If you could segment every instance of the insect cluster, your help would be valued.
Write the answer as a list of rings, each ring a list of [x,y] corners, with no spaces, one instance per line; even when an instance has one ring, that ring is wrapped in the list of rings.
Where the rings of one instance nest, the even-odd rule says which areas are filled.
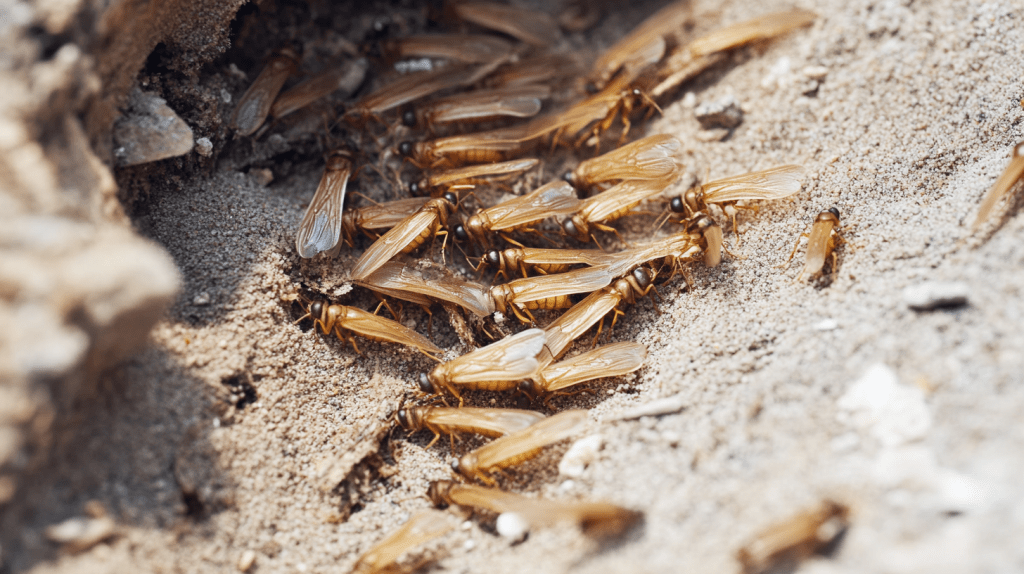
[[[649,117],[677,88],[727,57],[728,51],[808,25],[815,15],[800,10],[771,14],[692,39],[686,35],[692,16],[687,2],[670,3],[586,66],[553,49],[564,29],[577,33],[601,18],[600,9],[574,2],[559,16],[486,2],[462,2],[447,7],[444,20],[453,31],[389,39],[368,47],[386,79],[388,69],[406,70],[350,104],[332,122],[346,142],[328,151],[322,178],[296,233],[296,249],[301,258],[330,257],[368,237],[372,242],[348,272],[351,282],[376,294],[395,319],[316,298],[304,301],[305,316],[320,332],[357,344],[356,337],[410,346],[439,363],[418,377],[418,393],[433,402],[398,408],[394,423],[408,431],[431,430],[434,444],[442,434],[474,433],[495,439],[451,462],[456,481],[433,482],[425,495],[438,506],[454,505],[519,516],[533,527],[556,521],[575,522],[591,533],[620,533],[640,518],[640,513],[607,503],[543,501],[499,490],[494,475],[536,456],[544,447],[578,434],[586,426],[586,411],[567,410],[548,416],[532,410],[465,407],[466,391],[517,391],[532,405],[545,405],[586,381],[629,374],[644,365],[647,348],[632,341],[606,344],[563,360],[572,343],[596,326],[595,345],[609,313],[613,329],[623,307],[655,292],[655,284],[686,273],[690,264],[719,265],[725,247],[721,213],[735,219],[741,201],[781,199],[800,191],[803,167],[788,165],[704,183],[669,201],[651,227],[661,238],[629,246],[612,224],[645,202],[655,205],[683,171],[680,140],[662,133],[627,143],[635,121]],[[293,48],[280,49],[237,105],[231,124],[246,136],[345,85],[353,92],[351,73],[332,69],[280,93],[299,65]],[[357,561],[358,573],[392,569],[404,551],[449,530],[442,514],[419,513]],[[402,324],[392,303],[409,302],[428,310],[439,303],[451,317],[456,333],[472,348],[481,334],[493,342],[445,362],[442,349],[422,334]],[[346,190],[363,167],[377,172],[407,197],[345,209]],[[824,212],[812,229],[804,275],[820,272],[835,245],[838,210]],[[592,155],[561,177],[541,184],[535,171],[584,154]],[[409,259],[409,254],[424,250],[432,260],[438,236],[442,262]]]

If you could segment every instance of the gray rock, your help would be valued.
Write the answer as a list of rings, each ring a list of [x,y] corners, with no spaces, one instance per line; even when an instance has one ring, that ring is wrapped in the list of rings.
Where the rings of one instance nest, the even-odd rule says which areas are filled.
[[[926,311],[941,308],[950,308],[963,306],[968,303],[969,288],[966,284],[959,282],[927,282],[907,287],[903,291],[903,298],[908,307],[917,311]]]
[[[166,105],[166,101],[154,94],[134,90],[131,95],[129,111],[115,123],[113,135],[115,144],[115,158],[119,166],[137,165],[186,154],[192,150],[194,145],[192,129]]]
[[[739,103],[734,96],[729,95],[712,102],[703,103],[697,106],[694,113],[697,120],[705,130],[712,130],[716,128],[732,129],[739,125],[743,118],[743,113]]]

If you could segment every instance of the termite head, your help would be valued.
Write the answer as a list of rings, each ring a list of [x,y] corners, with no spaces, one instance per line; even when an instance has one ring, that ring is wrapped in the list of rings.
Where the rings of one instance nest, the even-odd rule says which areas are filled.
[[[414,181],[409,184],[409,194],[412,196],[417,197],[422,195],[422,192],[425,186],[420,182]]]
[[[449,504],[447,492],[453,483],[450,481],[433,481],[429,484],[426,497],[438,508],[446,508]]]
[[[451,467],[453,471],[468,478],[472,478],[473,471],[476,469],[477,464],[476,455],[472,453],[468,453],[459,458],[453,459],[451,463]]]
[[[485,225],[482,217],[478,214],[474,214],[465,221],[465,223],[460,223],[454,226],[453,230],[456,240],[463,242],[467,242],[472,239],[477,241],[485,246],[487,246]]]
[[[837,207],[832,207],[826,211],[834,217],[824,217],[828,219],[831,219],[837,223],[840,219],[840,213]],[[823,214],[819,215],[819,219],[823,219]]]
[[[518,386],[518,390],[528,397],[531,401],[535,401],[540,397],[541,391],[539,384],[534,379],[528,379],[520,382]]]
[[[417,116],[414,109],[408,109],[403,112],[401,116],[401,120],[402,124],[406,126],[411,128],[416,127],[417,123]]]
[[[440,390],[433,380],[433,372],[429,373],[424,372],[419,375],[419,389],[424,393],[434,395],[440,394]]]
[[[686,209],[686,205],[684,201],[683,196],[677,196],[672,198],[669,205],[672,212],[677,213],[685,213]]]
[[[589,227],[584,219],[578,214],[564,221],[562,226],[566,234],[582,242],[588,241],[589,237]]]
[[[568,170],[562,175],[562,179],[574,187],[578,186],[577,185],[577,178],[574,170]]]
[[[308,309],[308,313],[314,320],[318,320],[322,321],[326,319],[324,312],[325,308],[327,305],[325,301],[319,300],[310,304]]]
[[[411,141],[406,140],[399,143],[397,149],[400,155],[407,158],[412,158],[415,151],[415,143]]]
[[[419,409],[413,408],[400,408],[396,413],[396,421],[403,429],[409,432],[414,432],[420,430],[422,427],[422,417]]]
[[[481,262],[489,267],[500,268],[502,267],[502,255],[500,251],[495,249],[489,249],[484,255]]]

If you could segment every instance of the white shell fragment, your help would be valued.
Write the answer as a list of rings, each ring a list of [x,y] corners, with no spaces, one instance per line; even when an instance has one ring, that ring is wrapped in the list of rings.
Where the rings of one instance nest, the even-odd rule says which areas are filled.
[[[596,459],[600,450],[603,445],[603,435],[596,434],[577,440],[565,454],[559,464],[558,468],[560,474],[568,477],[577,478],[581,476],[588,465]]]
[[[116,530],[116,523],[109,517],[104,515],[95,517],[74,517],[46,528],[45,535],[50,540],[64,545],[65,550],[71,552],[81,552],[113,536]]]
[[[912,309],[919,311],[925,311],[940,308],[960,307],[968,303],[969,288],[966,284],[959,282],[926,282],[917,285],[906,287],[903,291],[904,302]]]
[[[654,400],[642,405],[621,412],[618,416],[614,416],[612,420],[629,420],[638,419],[647,416],[657,416],[679,412],[685,408],[686,403],[683,397],[678,395]]]
[[[924,400],[924,392],[918,388],[900,384],[895,373],[887,365],[879,363],[868,368],[864,375],[854,383],[838,401],[840,422],[849,422],[869,432],[885,446],[896,446],[924,438],[931,427],[932,419],[930,411]]]
[[[499,515],[496,521],[496,530],[502,536],[514,542],[522,540],[529,531],[529,524],[523,516],[514,512],[506,512]]]
[[[166,101],[154,94],[137,90],[132,93],[129,111],[115,123],[113,133],[115,144],[115,159],[118,166],[129,166],[152,162],[189,153],[194,145],[192,130],[174,111],[167,106]]]

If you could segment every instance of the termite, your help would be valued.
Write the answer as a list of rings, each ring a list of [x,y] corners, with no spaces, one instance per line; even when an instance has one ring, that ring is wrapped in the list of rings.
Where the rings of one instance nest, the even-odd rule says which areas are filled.
[[[698,38],[670,55],[660,67],[658,83],[650,90],[650,95],[656,98],[672,90],[722,59],[725,51],[756,41],[770,39],[811,23],[816,17],[815,13],[805,10],[794,10],[769,14],[720,29]]]
[[[612,283],[616,277],[602,267],[596,267],[578,269],[551,275],[543,275],[518,279],[502,284],[494,285],[489,292],[494,301],[495,310],[513,314],[524,323],[533,321],[530,310],[569,308],[572,304],[571,295],[582,293],[589,293],[605,287]]]
[[[833,550],[849,525],[849,511],[846,506],[827,499],[814,509],[803,512],[769,528],[737,552],[737,558],[743,568],[744,574],[766,574],[770,572],[792,571],[798,566],[799,562],[815,554],[826,554]]]
[[[504,181],[518,176],[535,167],[540,163],[538,159],[532,158],[525,158],[503,162],[469,166],[432,173],[421,180],[410,184],[409,190],[411,194],[418,195],[444,187],[458,186],[473,186]]]
[[[379,267],[400,253],[408,253],[414,250],[436,235],[448,233],[440,229],[447,224],[447,218],[458,203],[457,197],[449,191],[441,197],[432,199],[426,202],[423,207],[387,232],[373,243],[356,263],[349,276],[355,280],[362,280]]]
[[[972,228],[976,230],[989,216],[998,201],[1009,193],[1016,183],[1024,179],[1024,142],[1020,142],[1014,148],[1011,155],[1011,161],[985,196],[980,206]]]
[[[520,431],[499,438],[457,459],[452,461],[452,470],[471,480],[475,478],[489,485],[496,485],[491,473],[520,464],[537,456],[543,448],[573,435],[581,429],[587,418],[587,412],[583,410],[567,410],[546,418]]]
[[[308,304],[305,315],[295,322],[309,318],[313,319],[314,329],[318,328],[326,335],[334,334],[341,340],[350,342],[358,354],[360,352],[354,338],[344,333],[345,329],[371,340],[401,344],[415,348],[432,359],[437,360],[436,355],[441,353],[441,349],[420,334],[395,321],[349,306],[330,304],[326,301],[314,301]]]
[[[291,47],[284,47],[277,51],[270,59],[252,84],[240,98],[232,116],[230,124],[240,135],[247,136],[253,133],[262,125],[271,109],[271,107],[288,78],[298,70],[298,54]]]
[[[361,85],[365,77],[368,65],[365,59],[361,59],[345,66],[339,65],[333,65],[285,91],[276,98],[270,110],[270,116],[276,120],[285,117],[338,90],[351,94]]]
[[[685,24],[691,19],[692,9],[689,0],[683,0],[671,3],[648,18],[603,53],[594,64],[591,75],[594,83],[598,88],[603,88],[619,69],[624,69],[627,74],[634,75],[642,69],[661,60],[666,50],[665,34],[681,33]]]
[[[578,63],[568,55],[548,53],[508,63],[499,68],[484,81],[487,85],[493,87],[509,87],[543,84],[558,84],[562,79],[574,76],[578,70]]]
[[[432,71],[407,74],[364,97],[346,112],[346,116],[375,116],[387,111],[443,90],[472,85],[492,71],[498,64],[494,63],[480,66],[463,66],[447,67]]]
[[[704,262],[707,267],[714,267],[721,263],[724,240],[722,228],[713,219],[698,211],[687,222],[686,230],[696,240],[703,241]]]
[[[425,297],[428,307],[432,299],[455,304],[481,317],[489,315],[495,311],[493,300],[485,286],[448,276],[425,276],[423,269],[414,269],[397,262],[392,261],[384,264],[361,280],[355,282],[367,288],[399,299],[411,301],[420,305]]]
[[[642,518],[642,513],[604,502],[566,501],[543,500],[472,484],[462,484],[451,481],[432,481],[428,487],[427,496],[437,508],[452,505],[486,510],[497,513],[514,512],[520,515],[533,527],[545,526],[565,522],[578,524],[586,534],[594,536],[613,536],[621,533]]]
[[[519,8],[503,4],[487,2],[464,2],[453,5],[453,9],[457,17],[465,21],[490,29],[507,34],[529,44],[540,47],[547,47],[559,39],[561,35],[560,30],[550,15],[544,12]]]
[[[387,57],[394,59],[411,58],[423,58],[442,59],[471,64],[480,64],[507,60],[513,53],[512,43],[496,36],[483,34],[419,34],[387,41],[383,46],[383,51]]]
[[[840,220],[840,212],[835,206],[818,214],[812,226],[810,234],[801,234],[801,237],[808,237],[808,242],[805,265],[798,276],[797,282],[805,275],[812,277],[822,270],[827,259],[831,256],[833,272],[836,267],[836,257],[834,250],[840,239],[837,228]],[[787,262],[793,258],[799,245],[799,238]]]
[[[670,206],[671,211],[691,216],[698,212],[707,213],[709,204],[724,204],[744,200],[775,200],[784,198],[799,192],[802,178],[805,172],[803,166],[793,165],[785,165],[766,170],[749,173],[713,181],[693,188],[681,195],[671,199]],[[733,215],[733,230],[736,231],[735,215]]]
[[[484,90],[480,90],[427,102],[402,113],[402,123],[408,127],[431,127],[438,124],[480,122],[500,118],[526,118],[535,116],[541,109],[543,100],[550,97],[550,88],[542,85],[524,85]]]
[[[422,142],[402,141],[397,147],[398,152],[416,166],[422,168],[451,167],[474,163],[481,164],[508,160],[523,153],[531,147],[530,135],[525,126],[514,126],[493,130],[445,137]]]
[[[372,547],[358,558],[353,568],[353,574],[382,574],[387,573],[412,572],[424,563],[412,568],[402,568],[397,563],[398,559],[407,551],[442,535],[452,529],[454,525],[445,514],[434,510],[424,510],[415,514],[404,524]]]
[[[596,241],[591,234],[591,228],[608,232],[616,231],[605,223],[622,217],[637,205],[646,199],[662,192],[671,182],[675,175],[674,171],[671,177],[653,180],[627,180],[585,200],[577,213],[564,221],[562,225],[566,234],[582,242]]]
[[[534,401],[544,396],[551,397],[563,389],[595,379],[621,376],[633,372],[642,367],[647,355],[647,348],[641,344],[630,342],[622,342],[600,346],[590,351],[545,367],[537,377],[520,382],[518,389]]]
[[[586,188],[598,183],[620,180],[653,180],[671,177],[680,169],[680,163],[677,157],[682,145],[676,137],[665,134],[659,134],[644,138],[605,154],[580,163],[576,169],[565,176],[567,180],[578,188]]]
[[[464,389],[498,391],[515,389],[519,380],[535,376],[540,366],[536,358],[545,345],[545,333],[539,329],[529,329],[518,334],[508,337],[447,362],[437,365],[428,373],[421,373],[419,382],[420,390],[428,394],[439,395],[444,388],[459,400],[460,408],[464,402],[458,389]]]
[[[302,258],[311,258],[319,253],[332,250],[339,245],[343,223],[343,209],[347,186],[353,171],[352,155],[346,150],[335,150],[328,155],[323,175],[299,226],[296,238],[296,249]]]
[[[567,182],[555,181],[544,185],[525,195],[512,198],[493,206],[479,211],[470,217],[463,223],[456,224],[452,229],[455,239],[462,242],[471,241],[477,245],[484,247],[490,246],[490,232],[509,232],[526,227],[549,217],[574,213],[580,208],[581,202],[576,196],[575,190]]]
[[[423,430],[428,430],[434,433],[434,437],[426,448],[433,446],[442,434],[452,435],[456,433],[474,433],[489,437],[498,437],[521,430],[547,417],[543,414],[529,410],[513,409],[463,407],[459,408],[441,407],[412,407],[398,410],[396,414],[396,420],[403,429],[411,433]]]
[[[353,244],[356,237],[360,231],[373,239],[377,239],[380,233],[392,228],[421,209],[430,198],[426,197],[413,197],[368,205],[344,211],[342,215],[342,237],[349,245]]]
[[[615,311],[611,329],[621,312],[616,307],[622,302],[634,303],[640,298],[649,294],[654,288],[653,282],[657,275],[655,270],[640,266],[628,276],[617,280],[611,285],[589,295],[564,313],[544,329],[545,337],[544,349],[537,358],[542,369],[561,356],[573,341],[579,337],[610,312]],[[601,336],[599,327],[597,336]]]
[[[490,249],[481,258],[478,268],[491,267],[496,269],[496,275],[511,279],[517,272],[526,278],[531,272],[542,275],[546,275],[564,272],[577,265],[593,266],[603,264],[608,254],[600,249],[556,249],[521,247],[514,247],[503,250]]]

